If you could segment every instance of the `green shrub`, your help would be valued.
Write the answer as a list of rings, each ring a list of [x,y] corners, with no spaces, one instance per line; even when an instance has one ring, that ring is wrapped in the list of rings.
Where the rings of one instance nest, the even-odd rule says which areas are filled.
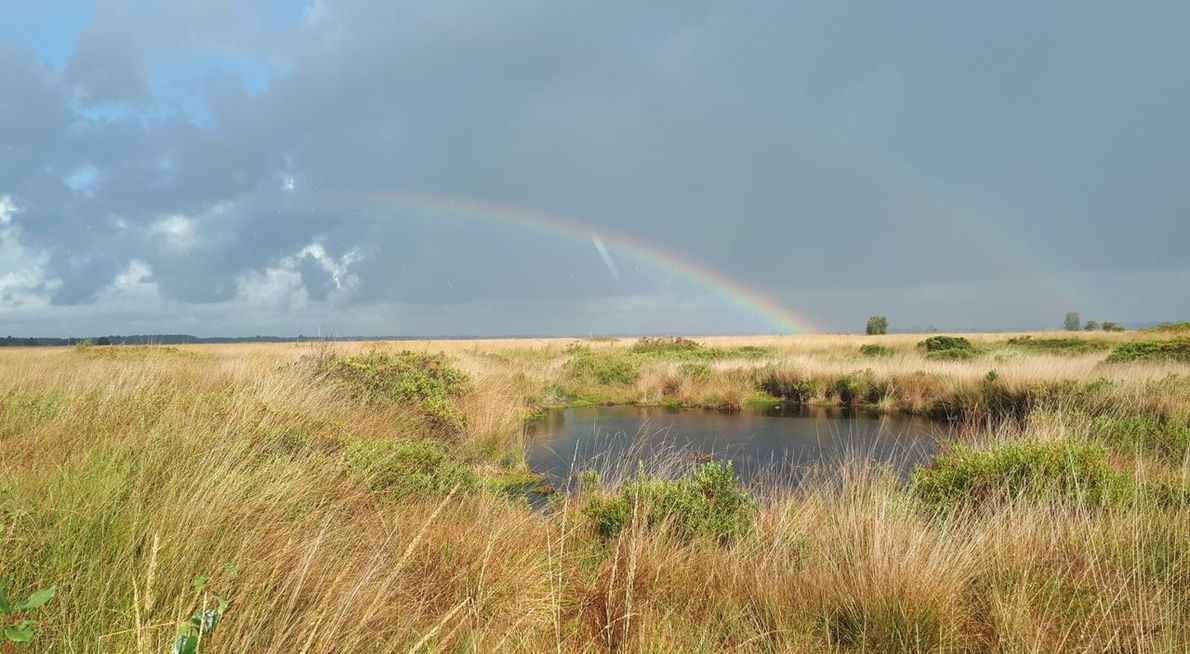
[[[972,350],[974,349],[971,343],[967,338],[941,335],[929,337],[918,343],[918,347],[923,349],[927,352],[931,352],[960,349],[965,350]]]
[[[688,338],[677,336],[670,336],[666,337],[642,337],[628,349],[633,353],[657,355],[678,354],[684,354],[706,349],[700,343]]]
[[[825,394],[828,399],[836,399],[842,404],[849,406],[862,403],[875,404],[884,399],[891,391],[887,384],[876,379],[870,370],[848,373],[836,379],[826,388]]]
[[[712,376],[712,369],[709,363],[693,361],[691,362],[685,362],[679,365],[678,369],[679,373],[693,380],[705,380]]]
[[[565,370],[570,377],[578,381],[603,385],[631,385],[640,377],[640,369],[630,357],[616,352],[597,351],[582,349],[575,352],[565,366]]]
[[[1148,329],[1147,331],[1162,331],[1185,332],[1190,332],[1190,321],[1181,321],[1179,322],[1170,322],[1160,323]]]
[[[1163,361],[1190,362],[1190,337],[1182,336],[1176,338],[1165,340],[1133,341],[1118,345],[1109,355],[1106,362]]]
[[[466,374],[448,365],[445,353],[420,353],[407,351],[390,353],[373,350],[366,353],[341,358],[325,357],[313,359],[313,365],[321,376],[341,388],[351,397],[371,402],[410,406],[423,418],[431,434],[453,438],[466,428],[466,416],[454,403],[468,389],[469,379]]]
[[[1108,468],[1105,447],[1095,443],[1026,441],[998,443],[984,449],[975,449],[959,444],[951,444],[928,465],[917,469],[911,478],[914,492],[929,505],[941,507],[975,506],[1002,501],[1021,496],[1043,499],[1076,500],[1090,504],[1101,504],[1127,499],[1133,484],[1129,478]]]
[[[793,372],[780,370],[770,370],[762,373],[757,381],[758,389],[774,397],[791,401],[797,403],[806,403],[813,399],[817,393],[816,383],[811,379],[802,377]]]
[[[1044,338],[1036,338],[1031,335],[1007,339],[1007,344],[1017,348],[1031,352],[1073,355],[1102,351],[1111,348],[1111,344],[1107,341],[1085,338],[1064,337]]]
[[[449,366],[444,353],[421,353],[408,351],[389,353],[373,350],[357,355],[333,359],[320,363],[321,371],[358,398],[396,403],[423,402],[429,400],[448,401],[465,393],[469,379],[466,374]]]
[[[1109,417],[1096,418],[1092,425],[1092,434],[1114,450],[1129,453],[1138,448],[1176,462],[1181,462],[1190,450],[1190,424],[1183,420],[1169,419],[1163,420],[1146,416],[1132,416],[1123,418]]]
[[[918,347],[924,350],[927,358],[939,360],[963,360],[972,358],[977,354],[970,341],[964,337],[942,336],[931,336],[918,343]]]
[[[633,522],[634,515],[650,528],[666,523],[682,538],[711,538],[723,543],[743,536],[750,531],[756,507],[754,500],[737,483],[731,462],[712,461],[695,467],[686,475],[677,479],[665,480],[649,476],[640,470],[635,478],[624,483],[617,494],[598,493],[588,497],[582,509],[596,532],[604,537],[614,536]],[[599,482],[597,478],[583,481],[584,489]]]
[[[861,355],[872,358],[892,356],[895,352],[894,348],[878,344],[863,344],[859,350]]]
[[[865,331],[867,335],[883,335],[887,333],[888,325],[888,319],[884,316],[872,316],[867,320]]]
[[[374,491],[390,493],[398,496],[413,495],[445,495],[458,484],[461,491],[472,491],[478,487],[478,480],[473,469],[451,459],[441,447],[431,440],[409,441],[390,439],[358,439],[347,442],[345,450],[348,471],[354,480]]]

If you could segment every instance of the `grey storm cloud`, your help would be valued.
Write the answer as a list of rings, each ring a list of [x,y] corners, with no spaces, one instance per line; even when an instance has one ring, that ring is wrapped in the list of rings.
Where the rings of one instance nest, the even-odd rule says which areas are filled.
[[[291,333],[314,321],[347,332],[519,333],[656,330],[730,331],[772,328],[728,303],[706,298],[682,275],[611,248],[625,274],[617,281],[590,243],[593,234],[618,233],[718,271],[826,328],[850,329],[871,312],[887,313],[902,324],[1005,327],[1047,325],[1067,310],[1098,311],[1115,320],[1170,319],[1190,305],[1186,171],[1190,156],[1188,8],[1181,3],[1150,3],[1123,11],[1110,3],[966,5],[938,2],[872,6],[846,2],[401,2],[320,0],[284,11],[229,2],[101,0],[61,69],[0,38],[0,194],[16,207],[0,236],[0,328],[61,331],[64,315],[83,331],[186,327],[206,334],[258,328]],[[573,223],[572,235],[561,235],[490,215],[443,217],[393,195],[450,197],[528,209]],[[1139,282],[1182,289],[1163,294],[1129,286]]]

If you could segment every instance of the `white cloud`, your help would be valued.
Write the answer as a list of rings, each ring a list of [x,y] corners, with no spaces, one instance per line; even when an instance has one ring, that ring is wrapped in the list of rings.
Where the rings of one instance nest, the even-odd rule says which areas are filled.
[[[138,259],[132,259],[125,269],[114,278],[111,283],[99,292],[96,297],[97,303],[104,306],[133,308],[139,311],[149,310],[160,305],[161,297],[157,283],[153,279],[153,271],[150,265]]]
[[[0,195],[0,306],[8,308],[32,308],[49,306],[49,296],[61,285],[60,281],[52,278],[48,270],[49,251],[34,252],[20,242],[20,229],[12,223],[13,216],[20,211],[10,195]]]
[[[355,289],[359,282],[359,278],[348,271],[351,265],[361,260],[362,256],[354,248],[337,258],[330,255],[321,243],[315,242],[304,247],[294,254],[281,259],[276,266],[269,267],[262,271],[251,271],[240,276],[236,282],[238,300],[251,307],[260,308],[298,310],[306,307],[310,302],[310,295],[304,283],[299,267],[303,260],[312,260],[325,272],[340,295],[348,294]]]
[[[18,212],[18,209],[10,195],[0,195],[0,225],[5,225],[10,223],[13,215]]]
[[[349,273],[348,269],[353,264],[363,259],[356,249],[352,249],[337,259],[331,257],[320,243],[316,242],[306,246],[295,255],[282,260],[282,264],[289,269],[294,269],[303,258],[309,258],[315,261],[320,267],[331,279],[336,289],[341,291],[354,288],[358,283],[358,277]]]
[[[295,270],[284,268],[269,268],[262,272],[252,271],[240,276],[237,281],[237,300],[253,308],[289,310],[301,309],[307,304],[309,297],[299,272]]]
[[[155,222],[150,228],[150,233],[162,240],[166,246],[176,251],[183,251],[188,252],[195,240],[196,225],[193,221],[180,214],[175,214]]]

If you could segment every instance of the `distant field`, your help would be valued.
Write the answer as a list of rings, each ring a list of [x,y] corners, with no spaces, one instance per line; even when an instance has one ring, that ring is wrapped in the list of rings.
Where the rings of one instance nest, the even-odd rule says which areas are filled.
[[[228,602],[217,626],[199,642],[199,652],[723,652],[1190,652],[1190,340],[1177,325],[1146,332],[921,335],[498,340],[31,348],[0,348],[0,584],[12,599],[54,585],[56,597],[28,615],[37,621],[30,651],[167,653],[192,612]],[[524,463],[524,422],[556,407],[626,403],[755,411],[778,403],[845,405],[929,416],[958,426],[958,440],[905,484],[877,466],[827,470],[795,489],[739,488],[724,461],[677,466],[665,479],[583,474],[579,492],[552,494],[545,511],[530,510],[522,492],[537,482]]]

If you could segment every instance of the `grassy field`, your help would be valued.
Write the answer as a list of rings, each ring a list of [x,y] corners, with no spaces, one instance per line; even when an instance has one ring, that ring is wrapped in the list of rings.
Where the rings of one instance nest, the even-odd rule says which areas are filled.
[[[198,652],[1069,652],[1190,652],[1190,346],[1183,330],[1161,332],[985,334],[921,345],[927,335],[511,340],[152,347],[147,346],[0,349],[0,584],[12,599],[53,585],[55,598],[24,616],[36,620],[34,641],[17,647],[40,652],[168,652],[193,613],[211,608],[222,617],[196,644]],[[780,402],[857,405],[929,415],[960,425],[957,440],[907,484],[861,463],[819,472],[796,489],[741,490],[723,462],[674,467],[673,478],[627,478],[583,472],[580,492],[550,496],[548,511],[531,511],[519,489],[533,482],[523,462],[525,420],[554,406],[632,403],[741,410]]]

